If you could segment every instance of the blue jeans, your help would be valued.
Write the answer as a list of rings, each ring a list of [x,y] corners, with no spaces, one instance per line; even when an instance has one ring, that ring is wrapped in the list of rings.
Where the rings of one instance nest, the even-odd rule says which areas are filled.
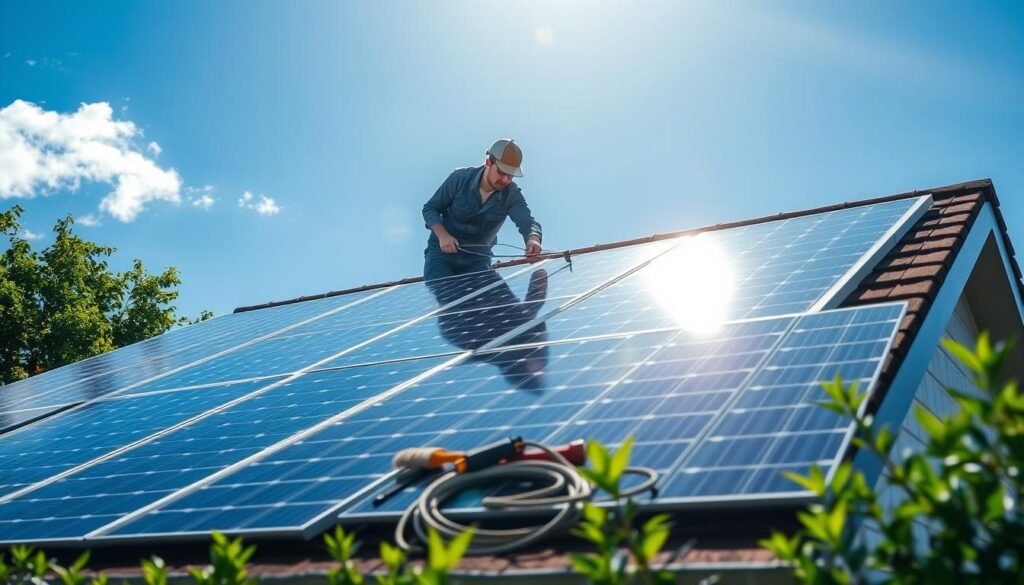
[[[433,246],[429,246],[425,249],[424,280],[429,281],[445,277],[490,269],[491,257],[469,254],[464,252],[446,253]]]

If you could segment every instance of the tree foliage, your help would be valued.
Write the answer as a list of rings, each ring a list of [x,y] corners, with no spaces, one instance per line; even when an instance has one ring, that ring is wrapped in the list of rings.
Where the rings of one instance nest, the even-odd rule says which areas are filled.
[[[148,338],[193,321],[177,315],[173,302],[179,294],[176,289],[181,283],[177,268],[167,267],[161,274],[149,274],[141,260],[136,259],[131,270],[119,273],[111,269],[108,260],[116,250],[82,238],[73,232],[74,220],[70,215],[58,221],[53,229],[54,242],[41,251],[36,251],[22,235],[20,219],[24,209],[16,206],[0,214],[0,230],[8,241],[7,249],[0,255],[0,383],[7,383]],[[197,321],[213,315],[204,311]]]
[[[795,576],[803,583],[840,584],[882,581],[899,584],[952,583],[975,584],[1024,583],[1024,517],[1020,505],[1024,459],[1024,395],[1015,381],[1001,382],[1000,371],[1010,352],[1006,345],[993,345],[983,333],[973,351],[948,339],[943,342],[948,351],[969,368],[981,393],[947,390],[960,409],[955,415],[940,418],[921,408],[914,413],[925,435],[925,450],[896,458],[891,453],[896,436],[886,427],[875,429],[871,417],[860,412],[866,394],[840,380],[824,385],[829,397],[823,406],[853,419],[856,425],[855,445],[881,460],[889,489],[899,490],[896,505],[884,505],[881,493],[847,462],[838,468],[829,484],[817,466],[807,475],[790,474],[790,478],[819,496],[823,501],[798,516],[804,528],[792,537],[777,532],[762,544],[792,564]],[[877,536],[863,538],[862,526]]]

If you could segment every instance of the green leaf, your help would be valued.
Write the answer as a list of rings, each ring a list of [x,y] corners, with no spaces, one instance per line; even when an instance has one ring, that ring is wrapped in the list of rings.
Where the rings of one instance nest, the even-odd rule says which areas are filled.
[[[623,441],[618,450],[612,458],[609,464],[607,475],[609,483],[615,486],[616,490],[612,495],[618,496],[621,477],[624,471],[628,465],[634,440],[631,435]]]
[[[819,466],[815,464],[810,469],[809,474],[805,476],[794,472],[783,472],[783,476],[819,496],[823,496],[826,491],[825,479]]]
[[[586,521],[599,527],[604,525],[608,517],[608,513],[606,509],[591,502],[585,502],[583,506],[583,516]]]
[[[607,493],[612,494],[616,491],[616,487],[608,481],[606,474],[598,472],[595,470],[584,468],[578,468],[577,471],[588,481]]]
[[[914,416],[927,434],[935,440],[942,440],[946,434],[946,427],[940,419],[923,407],[918,407],[914,409]]]
[[[90,551],[86,550],[71,564],[71,569],[78,571],[82,570],[87,564],[89,560],[90,556]]]
[[[399,548],[390,544],[386,541],[381,541],[380,546],[380,557],[385,566],[392,569],[399,567],[405,561],[405,553]]]
[[[648,562],[654,558],[667,540],[670,535],[670,531],[668,527],[660,527],[652,530],[644,529],[640,544],[640,551]]]
[[[600,567],[600,558],[593,555],[574,554],[570,554],[570,562],[576,571],[585,576],[593,578],[602,574]]]
[[[587,440],[587,454],[591,469],[599,476],[605,477],[610,464],[610,457],[608,452],[602,444],[593,440]]]
[[[432,528],[428,530],[428,565],[430,569],[437,571],[443,571],[448,565],[448,556],[446,548],[440,534]]]
[[[471,528],[461,533],[453,539],[449,545],[447,553],[448,563],[448,569],[451,570],[457,566],[469,547],[474,536],[475,530]]]
[[[942,346],[959,361],[978,375],[982,375],[986,372],[982,363],[972,351],[952,339],[945,338],[941,340]]]
[[[827,514],[827,524],[830,541],[835,545],[839,545],[841,541],[846,524],[847,518],[848,502],[844,498],[835,502],[833,509]]]

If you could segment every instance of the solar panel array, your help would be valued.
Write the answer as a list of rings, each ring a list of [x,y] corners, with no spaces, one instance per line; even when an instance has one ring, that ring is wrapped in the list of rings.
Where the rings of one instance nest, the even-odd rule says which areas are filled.
[[[555,443],[590,437],[614,446],[630,434],[636,440],[633,462],[662,472],[660,496],[649,505],[675,507],[729,499],[759,500],[803,495],[779,471],[834,466],[850,438],[849,424],[814,406],[820,380],[838,375],[872,384],[903,314],[902,303],[824,311],[841,300],[830,297],[846,279],[855,278],[883,244],[899,236],[927,209],[927,196],[776,221],[580,255],[570,263],[558,260],[227,315],[0,388],[0,487],[0,542],[85,542],[108,539],[181,538],[217,530],[309,537],[337,519],[392,518],[417,495],[413,487],[376,510],[367,502],[391,480],[390,457],[401,448],[432,445],[461,450],[514,434]]]

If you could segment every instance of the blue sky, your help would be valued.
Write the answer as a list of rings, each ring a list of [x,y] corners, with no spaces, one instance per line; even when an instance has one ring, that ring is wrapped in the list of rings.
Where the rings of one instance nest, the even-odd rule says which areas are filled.
[[[138,257],[153,271],[172,264],[183,272],[179,310],[190,315],[209,308],[220,314],[239,306],[418,275],[426,237],[419,208],[454,167],[481,164],[484,149],[497,137],[513,135],[525,150],[523,189],[546,234],[546,248],[575,247],[981,178],[994,179],[1015,244],[1024,247],[1024,8],[1019,3],[851,2],[445,2],[206,2],[53,2],[0,0],[0,110],[0,206],[24,205],[24,224],[43,247],[55,220],[71,212],[84,236],[119,249],[114,265],[123,269]],[[56,163],[26,173],[2,127],[46,127],[57,150],[91,135],[88,164],[69,170]],[[500,240],[517,245],[518,234],[507,225]]]

